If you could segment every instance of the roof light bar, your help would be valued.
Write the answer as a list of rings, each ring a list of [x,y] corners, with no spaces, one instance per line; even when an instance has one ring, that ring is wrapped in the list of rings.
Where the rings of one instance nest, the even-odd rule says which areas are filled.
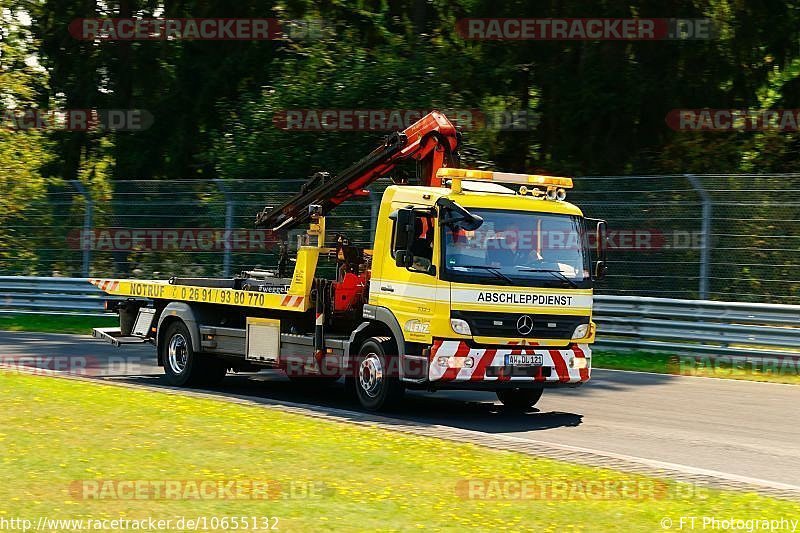
[[[573,182],[571,178],[550,176],[521,174],[477,170],[450,168],[440,168],[437,172],[437,177],[444,179],[484,181],[525,185],[552,187],[569,188],[573,188]]]

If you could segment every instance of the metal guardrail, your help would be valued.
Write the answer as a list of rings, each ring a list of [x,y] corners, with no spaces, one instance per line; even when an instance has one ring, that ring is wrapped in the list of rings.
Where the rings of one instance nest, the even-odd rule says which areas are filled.
[[[761,304],[626,296],[596,295],[594,299],[594,319],[599,326],[597,348],[652,351],[667,351],[675,353],[729,355],[800,355],[800,305]],[[36,313],[99,316],[103,314],[105,300],[114,299],[81,278],[0,276],[0,313]]]
[[[784,305],[624,296],[595,296],[594,319],[598,325],[597,347],[650,351],[667,351],[677,353],[742,356],[747,355],[800,355],[800,305]]]
[[[104,302],[114,298],[92,285],[84,278],[50,277],[16,276],[0,276],[0,314],[61,314],[91,316],[102,316],[104,312]]]

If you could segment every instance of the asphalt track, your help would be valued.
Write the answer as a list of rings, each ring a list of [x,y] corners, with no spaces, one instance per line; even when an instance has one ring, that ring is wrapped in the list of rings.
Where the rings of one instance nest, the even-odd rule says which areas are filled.
[[[533,412],[522,414],[506,413],[491,392],[409,392],[400,410],[384,415],[390,419],[434,428],[468,430],[491,440],[502,439],[513,449],[515,443],[529,450],[532,446],[555,447],[577,453],[597,454],[649,462],[657,467],[662,463],[684,468],[708,471],[800,492],[800,419],[797,414],[800,403],[800,386],[604,370],[594,370],[591,382],[580,389],[548,389]],[[0,361],[20,361],[19,357],[36,358],[55,357],[89,366],[85,373],[106,379],[147,386],[164,386],[161,369],[156,366],[154,348],[148,345],[117,348],[87,336],[0,332]],[[341,383],[315,390],[299,390],[277,371],[228,376],[220,387],[211,390],[213,395],[260,398],[270,402],[289,402],[320,413],[361,411],[357,403],[347,395]]]

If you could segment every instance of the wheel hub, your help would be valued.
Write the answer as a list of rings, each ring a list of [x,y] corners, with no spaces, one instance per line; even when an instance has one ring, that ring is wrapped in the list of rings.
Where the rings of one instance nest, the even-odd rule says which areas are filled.
[[[361,388],[368,397],[374,398],[379,394],[383,384],[383,367],[381,359],[377,354],[372,353],[365,356],[360,365],[359,372],[359,381]]]
[[[177,374],[183,373],[186,368],[188,357],[188,344],[185,337],[181,334],[177,332],[170,340],[168,346],[168,362],[172,371]]]

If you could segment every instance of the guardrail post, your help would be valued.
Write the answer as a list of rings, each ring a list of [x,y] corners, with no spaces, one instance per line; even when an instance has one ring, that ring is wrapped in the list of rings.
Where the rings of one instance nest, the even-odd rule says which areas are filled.
[[[711,235],[712,213],[713,202],[711,197],[708,192],[697,177],[691,174],[684,174],[686,178],[700,197],[702,204],[702,221],[701,232],[703,236],[703,241],[701,247],[700,267],[699,276],[699,298],[704,300],[708,299],[709,285],[709,269],[711,249]]]
[[[91,247],[85,246],[86,238],[89,231],[91,231],[93,223],[93,201],[88,191],[79,180],[70,180],[72,185],[83,197],[85,201],[85,206],[83,228],[82,234],[79,240],[82,250],[82,276],[89,278],[91,254]]]
[[[226,208],[225,213],[225,227],[223,263],[223,277],[230,277],[231,257],[232,252],[231,247],[231,234],[233,227],[233,221],[234,201],[230,191],[224,183],[224,181],[218,178],[213,178],[219,190],[224,196]]]

